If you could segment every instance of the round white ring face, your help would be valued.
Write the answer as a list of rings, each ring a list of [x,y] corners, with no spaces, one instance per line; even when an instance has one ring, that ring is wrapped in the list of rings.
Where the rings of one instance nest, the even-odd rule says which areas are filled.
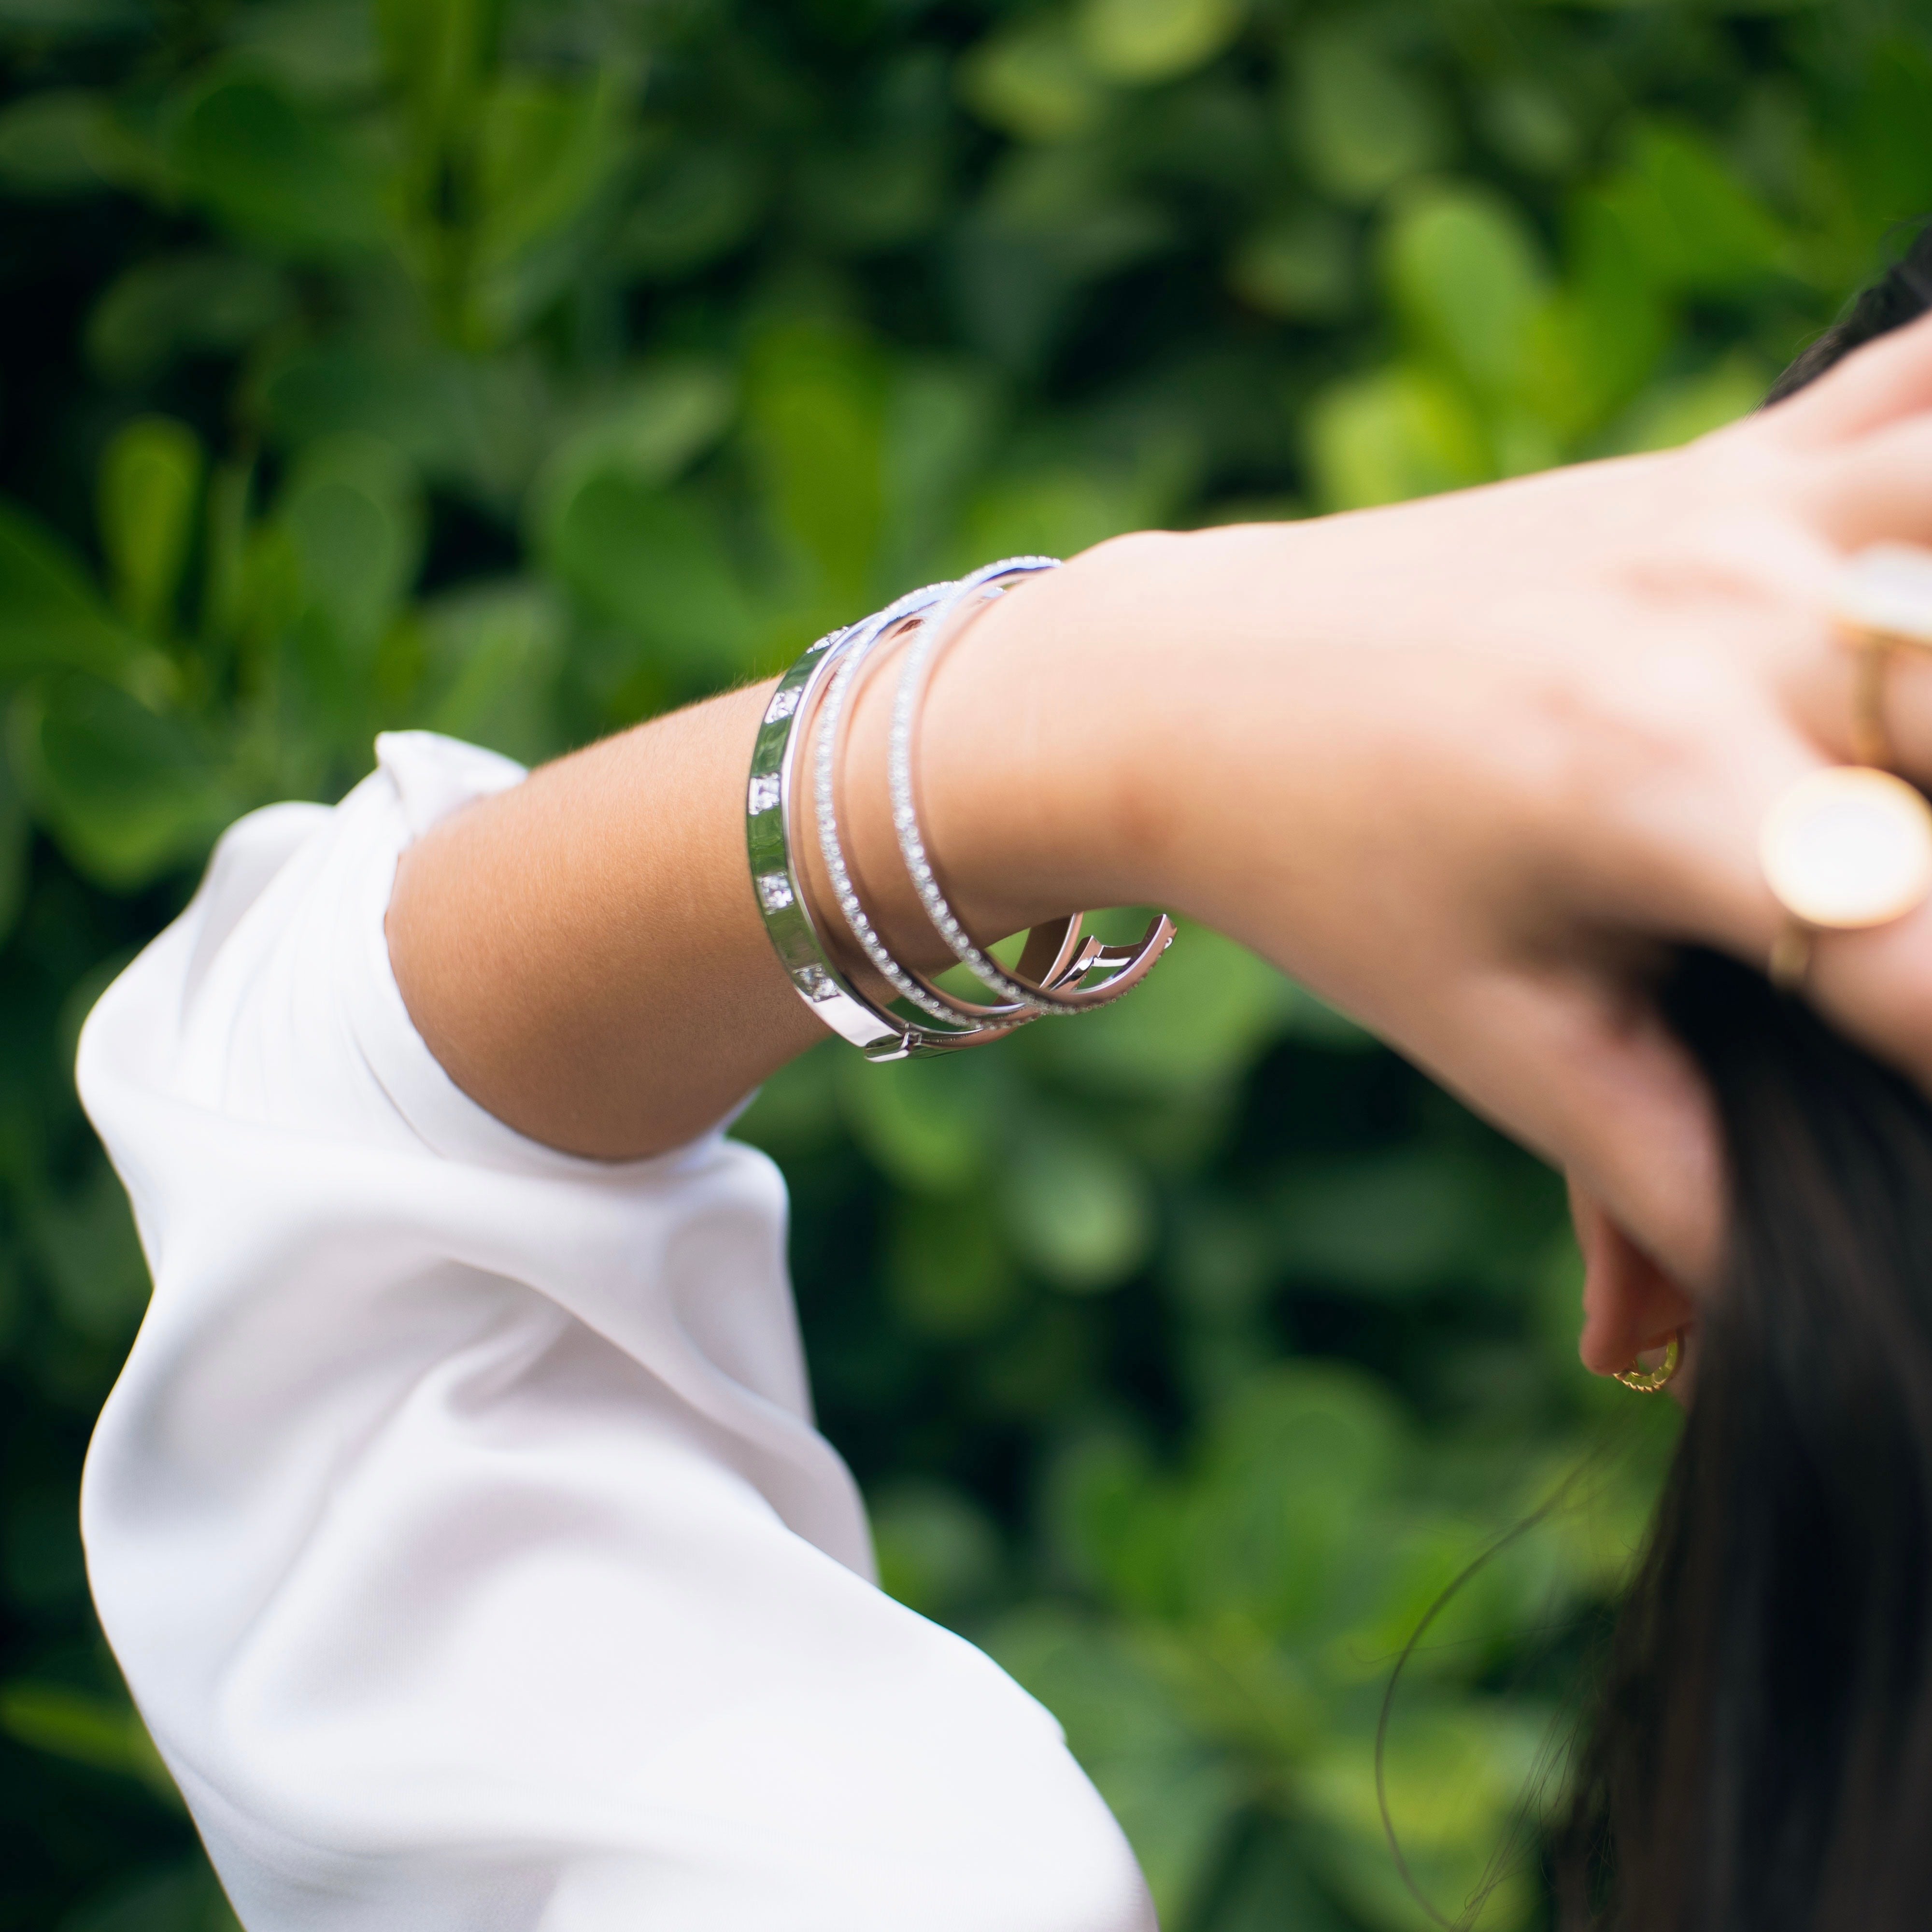
[[[1760,862],[1772,891],[1786,910],[1807,926],[1827,929],[1856,929],[1886,924],[1912,910],[1932,892],[1932,810],[1914,788],[1890,773],[1864,767],[1834,767],[1813,773],[1789,788],[1766,818],[1760,838]]]
[[[1932,550],[1915,546],[1886,542],[1871,546],[1854,556],[1839,574],[1834,600],[1835,614],[1851,631],[1932,646]]]

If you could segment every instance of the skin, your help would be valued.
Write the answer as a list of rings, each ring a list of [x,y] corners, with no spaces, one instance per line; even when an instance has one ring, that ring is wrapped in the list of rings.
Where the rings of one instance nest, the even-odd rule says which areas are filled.
[[[1582,1358],[1609,1373],[1694,1319],[1722,1258],[1722,1162],[1700,1079],[1658,1020],[1646,988],[1665,947],[1699,940],[1761,963],[1782,923],[1755,857],[1764,812],[1796,778],[1851,756],[1852,664],[1829,620],[1834,573],[1865,544],[1932,541],[1932,323],[1871,344],[1792,400],[1676,452],[1600,463],[1394,508],[1306,522],[1118,538],[1012,592],[974,621],[934,675],[922,728],[923,822],[949,894],[975,932],[992,937],[1082,906],[1162,904],[1226,932],[1334,1000],[1567,1174],[1587,1269]],[[400,861],[387,928],[398,981],[418,1030],[459,1086],[514,1127],[561,1149],[614,1160],[663,1152],[712,1122],[821,1030],[783,977],[755,914],[742,844],[744,775],[767,685],[651,722],[556,763],[437,826]],[[1844,1031],[1932,1087],[1932,904],[1883,928],[1820,939],[1805,992]],[[846,832],[877,922],[902,956],[937,963],[892,844],[884,774],[890,676],[862,691],[847,766]],[[1932,662],[1906,656],[1892,670],[1886,714],[1900,770],[1932,781]]]

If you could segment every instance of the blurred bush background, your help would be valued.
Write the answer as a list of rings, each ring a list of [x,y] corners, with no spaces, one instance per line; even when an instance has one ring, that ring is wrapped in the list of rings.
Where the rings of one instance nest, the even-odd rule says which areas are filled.
[[[1070,553],[1118,530],[1340,509],[1688,437],[1751,406],[1778,366],[1881,261],[1892,225],[1932,207],[1932,40],[1904,5],[1837,0],[0,0],[0,1928],[196,1932],[232,1924],[91,1621],[74,1519],[83,1444],[141,1312],[146,1282],[123,1203],[72,1096],[76,1024],[106,980],[182,903],[216,830],[266,800],[338,795],[368,769],[376,729],[424,725],[537,759],[782,662],[820,630],[940,573],[1017,550]],[[1575,1366],[1577,1274],[1554,1180],[1336,1016],[1210,934],[1196,932],[1119,1010],[951,1062],[876,1069],[827,1047],[772,1084],[744,1123],[793,1181],[797,1270],[821,1415],[872,1498],[888,1587],[986,1645],[1052,1707],[1136,1843],[1172,1932],[1398,1932],[1426,1923],[1382,1842],[1371,1744],[1391,1660],[1444,1583],[1582,1464],[1566,1505],[1510,1545],[1431,1628],[1389,1726],[1389,1796],[1412,1868],[1442,1912],[1507,1928],[1539,1922],[1536,1824],[1556,1736],[1638,1527],[1669,1423]]]

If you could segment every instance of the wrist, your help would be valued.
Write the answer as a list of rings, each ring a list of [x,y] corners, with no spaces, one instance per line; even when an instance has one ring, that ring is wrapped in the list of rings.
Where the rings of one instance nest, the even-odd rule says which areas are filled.
[[[949,651],[933,676],[922,728],[920,780],[929,844],[970,925],[988,934],[1010,932],[1077,910],[1149,902],[1148,848],[1167,819],[1166,774],[1150,723],[1158,717],[1172,658],[1158,632],[1135,607],[1137,596],[1186,540],[1155,532],[1115,538],[1021,585],[980,614]]]

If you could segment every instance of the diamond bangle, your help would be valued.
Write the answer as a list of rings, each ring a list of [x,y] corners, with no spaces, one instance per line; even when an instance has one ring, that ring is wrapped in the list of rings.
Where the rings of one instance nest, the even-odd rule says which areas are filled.
[[[1044,977],[1028,980],[1024,969],[1010,973],[973,942],[940,889],[920,825],[914,772],[919,720],[932,671],[944,651],[986,604],[1006,592],[1008,580],[1058,567],[1055,559],[1023,556],[988,565],[959,580],[928,614],[906,650],[895,699],[889,752],[889,784],[894,827],[904,862],[928,918],[950,950],[990,989],[1033,1016],[1076,1014],[1112,1002],[1145,976],[1172,942],[1176,930],[1171,918],[1159,914],[1134,947],[1112,949],[1090,940],[1079,950],[1076,971],[1062,958]],[[1078,982],[1096,970],[1107,976],[1090,986]]]

